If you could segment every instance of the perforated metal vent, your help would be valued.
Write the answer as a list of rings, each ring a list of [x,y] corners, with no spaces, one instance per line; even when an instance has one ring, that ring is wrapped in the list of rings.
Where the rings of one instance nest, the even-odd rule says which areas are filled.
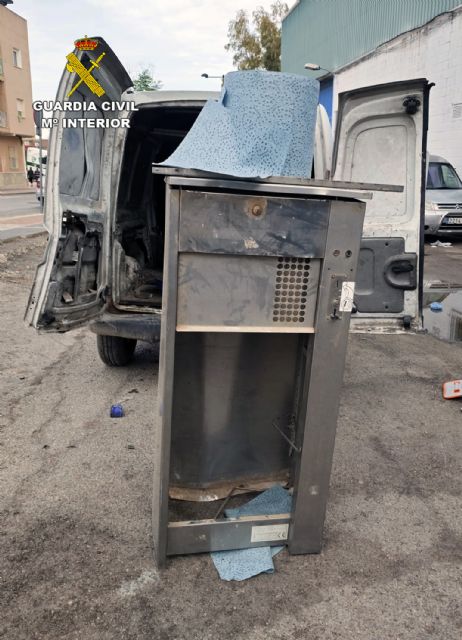
[[[274,303],[273,306],[273,321],[283,323],[304,322],[305,318],[308,286],[309,282],[310,259],[304,258],[296,258],[280,257],[278,261],[276,277]]]

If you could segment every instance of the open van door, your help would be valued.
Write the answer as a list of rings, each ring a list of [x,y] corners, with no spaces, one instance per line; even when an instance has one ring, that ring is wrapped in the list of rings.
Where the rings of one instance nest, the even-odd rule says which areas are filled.
[[[107,108],[111,102],[120,101],[122,93],[132,85],[132,81],[114,53],[101,37],[86,38],[89,45],[98,43],[94,49],[81,51],[77,48],[70,56],[59,85],[56,102],[72,102],[74,109],[69,111],[55,110],[49,145],[44,222],[49,235],[48,243],[43,261],[38,266],[25,317],[26,322],[36,328],[51,331],[66,331],[97,316],[104,304],[107,291],[110,253],[109,225],[118,171],[119,145],[115,144],[117,129],[94,126],[96,119],[111,119],[117,117],[118,112]],[[86,121],[73,128],[69,126],[69,119],[82,119]],[[80,75],[74,71],[80,69]]]
[[[373,191],[373,198],[367,206],[359,260],[353,313],[350,330],[392,332],[421,327],[421,314],[423,275],[423,232],[426,168],[426,147],[429,91],[431,86],[424,78],[362,88],[340,94],[333,157],[333,180],[403,185],[404,192]]]

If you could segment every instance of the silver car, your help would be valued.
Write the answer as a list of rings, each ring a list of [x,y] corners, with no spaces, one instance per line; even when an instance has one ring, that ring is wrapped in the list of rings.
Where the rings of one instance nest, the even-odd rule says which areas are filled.
[[[462,234],[462,183],[454,168],[448,161],[441,157],[430,155],[427,178],[425,210],[425,235],[433,235]]]

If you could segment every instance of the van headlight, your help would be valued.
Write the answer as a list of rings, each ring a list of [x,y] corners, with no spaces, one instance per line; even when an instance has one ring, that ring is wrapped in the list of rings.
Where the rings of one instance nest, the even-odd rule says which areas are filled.
[[[429,211],[438,211],[439,209],[438,204],[433,202],[427,201],[425,203],[425,209]]]

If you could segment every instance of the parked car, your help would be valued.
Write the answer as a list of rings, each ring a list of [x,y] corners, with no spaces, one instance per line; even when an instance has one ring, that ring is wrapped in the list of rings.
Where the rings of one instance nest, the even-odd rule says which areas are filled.
[[[72,101],[97,103],[106,117],[129,118],[130,128],[66,128],[59,122],[51,131],[44,220],[50,236],[43,262],[39,265],[26,312],[26,322],[42,331],[63,332],[88,323],[96,334],[99,355],[107,365],[125,365],[133,354],[138,339],[155,343],[160,335],[162,296],[165,189],[164,176],[152,173],[152,165],[168,158],[190,129],[207,99],[218,99],[219,93],[151,91],[134,93],[130,77],[104,40],[100,37],[95,51],[75,52],[78,57],[85,56],[86,67],[104,51],[104,68],[93,72],[105,87],[106,94],[99,100],[83,82],[72,94]],[[401,185],[405,191],[375,188],[367,209],[356,287],[353,330],[364,331],[397,332],[420,326],[419,290],[422,284],[420,244],[422,165],[420,161],[428,110],[429,86],[426,80],[417,79],[357,89],[340,95],[334,145],[327,115],[321,108],[316,126],[314,178],[341,181]],[[134,101],[137,111],[103,111],[103,101]],[[58,89],[58,100],[69,94],[74,78],[65,71]],[[364,197],[364,191],[358,191],[358,199]]]
[[[425,210],[425,234],[429,236],[437,236],[462,234],[462,182],[453,166],[445,159],[439,156],[430,155],[427,176]]]

